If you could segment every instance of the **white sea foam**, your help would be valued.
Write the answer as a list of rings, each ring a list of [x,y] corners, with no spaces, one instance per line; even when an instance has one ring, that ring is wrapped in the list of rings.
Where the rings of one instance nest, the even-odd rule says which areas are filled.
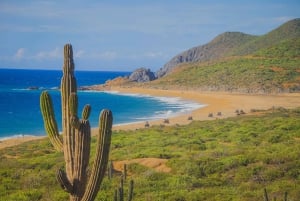
[[[186,107],[190,108],[194,108],[196,109],[205,106],[205,105],[195,102],[187,100],[185,100],[179,97],[170,97],[156,96],[152,96],[147,94],[131,93],[124,93],[117,91],[104,91],[102,92],[111,94],[127,96],[139,97],[143,97],[156,100],[161,102],[166,103],[170,105],[174,105],[174,108]]]
[[[25,88],[14,88],[11,90],[16,91],[29,91],[31,89]]]
[[[39,87],[33,88],[27,87],[29,88],[14,88],[10,90],[17,91],[35,91],[50,90],[57,90],[60,88],[58,87],[47,87],[49,88],[45,87]]]
[[[124,93],[117,91],[105,91],[104,93],[114,94],[117,95],[126,96],[139,97],[146,98],[161,102],[167,105],[166,110],[163,110],[155,111],[153,115],[151,116],[145,116],[133,118],[139,122],[147,120],[153,120],[167,118],[173,117],[182,114],[187,114],[197,109],[199,109],[204,107],[207,105],[196,102],[188,100],[185,100],[179,97],[171,97],[153,96],[145,94],[133,93]]]
[[[117,126],[130,125],[140,123],[146,122],[143,120],[141,121],[134,121],[126,123],[123,123],[113,124],[113,126]]]
[[[125,93],[117,91],[102,91],[105,93],[110,94],[123,96],[138,97],[145,97],[147,98],[154,97],[146,94],[132,93]]]
[[[78,93],[105,93],[103,91],[95,90],[78,90]]]
[[[0,141],[6,140],[19,138],[30,137],[38,137],[38,135],[23,134],[15,134],[17,135],[8,136],[0,137]]]

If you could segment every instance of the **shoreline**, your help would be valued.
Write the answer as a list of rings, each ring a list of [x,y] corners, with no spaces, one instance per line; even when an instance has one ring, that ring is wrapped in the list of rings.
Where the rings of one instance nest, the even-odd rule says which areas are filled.
[[[297,107],[300,107],[300,93],[278,94],[246,94],[222,92],[207,92],[188,90],[185,91],[181,90],[170,90],[156,89],[137,87],[123,88],[125,87],[111,87],[110,91],[117,91],[121,93],[131,93],[142,94],[159,97],[179,97],[183,100],[192,101],[200,104],[204,106],[184,114],[169,118],[170,122],[168,124],[164,124],[162,120],[157,120],[149,121],[150,125],[158,125],[162,124],[167,125],[177,125],[175,124],[183,125],[192,122],[187,118],[191,116],[195,120],[212,120],[236,116],[236,110],[242,110],[247,113],[250,113],[251,109],[264,110],[274,107],[283,107],[289,109]],[[144,128],[144,121],[143,124],[134,124],[131,128],[130,125],[120,127],[120,129],[128,129],[133,130],[139,128]],[[214,116],[209,117],[210,112]],[[222,115],[218,115],[219,112]]]
[[[123,87],[112,87],[106,92],[117,92],[121,94],[139,94],[157,97],[174,97],[179,98],[185,101],[191,101],[204,106],[188,112],[186,113],[180,113],[176,116],[168,117],[169,123],[164,123],[164,119],[152,120],[148,120],[150,127],[153,125],[185,125],[192,121],[187,118],[192,117],[193,120],[211,120],[236,116],[236,110],[242,110],[246,113],[250,113],[251,109],[265,110],[274,107],[283,107],[288,109],[300,107],[300,93],[277,94],[273,95],[257,94],[244,94],[220,92],[206,92],[187,90],[188,91],[176,90],[169,90],[134,87],[127,88]],[[19,137],[0,140],[0,149],[17,145],[26,142],[47,137],[48,136],[21,136]],[[145,124],[147,120],[143,121],[130,123],[113,125],[113,130],[134,130],[142,128],[145,128]],[[97,128],[92,128],[92,135],[96,135]],[[212,114],[211,118],[208,114]]]

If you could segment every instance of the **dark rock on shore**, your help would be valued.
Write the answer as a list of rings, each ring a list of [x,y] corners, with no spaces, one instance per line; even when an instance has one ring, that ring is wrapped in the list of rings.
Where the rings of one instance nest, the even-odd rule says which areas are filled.
[[[144,68],[140,68],[136,70],[129,76],[129,80],[131,81],[140,82],[148,82],[156,79],[155,74],[149,69]]]

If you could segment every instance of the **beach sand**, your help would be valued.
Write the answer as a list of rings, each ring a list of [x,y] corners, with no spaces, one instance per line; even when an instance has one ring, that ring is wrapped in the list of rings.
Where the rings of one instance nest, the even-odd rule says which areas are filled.
[[[251,109],[262,110],[271,109],[269,108],[276,107],[293,108],[300,107],[300,93],[271,95],[236,94],[232,93],[212,92],[185,91],[173,90],[165,90],[142,88],[119,88],[115,87],[110,90],[117,91],[121,93],[125,93],[146,94],[153,96],[174,97],[179,97],[184,100],[188,100],[200,103],[206,105],[206,106],[193,111],[187,114],[182,114],[175,117],[169,118],[169,124],[164,124],[163,120],[159,120],[151,121],[149,125],[161,125],[159,124],[170,125],[179,124],[181,125],[190,123],[190,120],[188,120],[189,115],[195,120],[213,120],[219,118],[225,118],[229,117],[236,116],[236,110],[242,110],[246,113],[250,113]],[[114,127],[115,130],[120,129],[130,129],[132,130],[145,127],[145,122],[140,123],[117,126]],[[207,116],[212,112],[213,117]],[[220,111],[221,115],[217,115]]]
[[[192,122],[187,118],[191,116],[195,120],[213,120],[219,118],[224,118],[236,116],[236,110],[243,110],[246,114],[250,112],[251,109],[263,109],[261,110],[269,109],[273,107],[293,108],[300,107],[300,93],[281,94],[273,95],[264,95],[242,94],[215,92],[186,91],[178,90],[166,90],[143,88],[133,87],[127,88],[117,87],[113,87],[109,90],[122,93],[143,94],[154,96],[171,97],[179,97],[184,100],[188,100],[200,103],[207,106],[193,111],[187,114],[181,114],[175,117],[169,118],[169,124],[164,124],[163,119],[159,120],[149,121],[150,126],[155,125],[173,125],[177,124],[182,125]],[[0,141],[0,149],[7,147],[14,146],[29,141],[42,138],[43,137],[37,137],[32,136],[28,137],[19,137]],[[133,130],[145,127],[145,122],[141,122],[139,123],[135,123],[123,125],[117,125],[113,126],[113,130]],[[92,130],[92,134],[96,133],[98,129],[94,128]],[[207,116],[212,113],[212,117]],[[217,115],[220,111],[221,115]]]

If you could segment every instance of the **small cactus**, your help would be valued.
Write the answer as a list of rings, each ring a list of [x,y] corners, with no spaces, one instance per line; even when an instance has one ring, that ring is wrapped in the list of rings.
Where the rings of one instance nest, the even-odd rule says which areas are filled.
[[[264,188],[264,199],[265,201],[269,201],[269,196],[266,188]],[[285,191],[283,201],[287,201],[288,199],[287,200],[288,193],[286,192]],[[276,200],[276,197],[274,197],[273,200]]]
[[[114,195],[114,201],[124,201],[124,180],[122,175],[120,182],[120,186],[115,190]],[[127,201],[132,201],[133,197],[134,183],[133,179],[132,181],[131,179],[129,183],[128,192]]]
[[[43,117],[45,130],[48,135],[51,142],[56,150],[63,152],[66,164],[65,166],[65,170],[59,169],[56,176],[62,188],[70,194],[70,201],[94,201],[105,173],[106,167],[107,166],[111,140],[111,133],[113,117],[111,110],[102,110],[99,119],[99,127],[97,140],[96,153],[90,175],[88,178],[87,170],[89,162],[90,154],[91,131],[90,124],[88,119],[91,111],[91,105],[86,105],[83,110],[81,119],[78,118],[78,108],[77,85],[74,73],[73,51],[71,45],[67,44],[64,48],[64,57],[63,76],[61,80],[62,119],[62,134],[60,136],[55,118],[53,106],[51,98],[47,91],[42,92],[40,99],[40,105]]]
[[[267,192],[266,188],[264,188],[264,199],[265,201],[269,201],[268,193]]]
[[[125,164],[124,163],[123,170],[124,168],[123,173],[124,179],[126,182],[127,176],[127,165]]]
[[[113,177],[113,172],[114,166],[113,168],[113,163],[111,160],[108,165],[108,179],[112,179]]]

